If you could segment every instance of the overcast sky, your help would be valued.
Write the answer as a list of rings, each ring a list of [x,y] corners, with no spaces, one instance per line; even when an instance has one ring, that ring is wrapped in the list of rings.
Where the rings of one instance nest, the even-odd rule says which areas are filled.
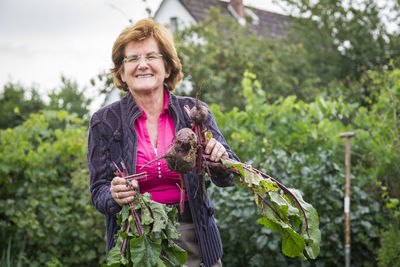
[[[162,0],[148,0],[144,2],[140,0],[0,0],[0,91],[7,82],[19,82],[26,86],[34,86],[41,92],[45,94],[54,88],[58,88],[61,83],[61,74],[77,81],[80,87],[88,86],[90,80],[102,71],[111,68],[111,50],[113,43],[121,30],[129,24],[129,19],[136,21],[147,16],[145,8],[150,7],[154,12]],[[267,0],[248,0],[243,3],[265,9],[273,10]],[[93,97],[98,93],[87,90],[87,97]]]

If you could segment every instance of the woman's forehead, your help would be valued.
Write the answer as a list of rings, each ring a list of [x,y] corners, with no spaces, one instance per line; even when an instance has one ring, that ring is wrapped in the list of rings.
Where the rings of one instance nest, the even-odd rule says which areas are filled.
[[[140,41],[132,41],[128,43],[125,47],[125,55],[127,55],[128,51],[130,54],[135,53],[144,53],[155,52],[159,52],[159,50],[158,45],[156,41],[153,37],[150,37]]]

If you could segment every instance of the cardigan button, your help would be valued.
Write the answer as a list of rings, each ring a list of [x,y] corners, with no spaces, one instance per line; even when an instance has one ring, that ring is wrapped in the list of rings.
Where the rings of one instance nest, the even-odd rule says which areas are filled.
[[[119,131],[117,129],[113,134],[113,136],[114,140],[118,142],[121,141],[121,135]]]
[[[215,215],[214,214],[215,211],[213,207],[209,207],[207,211],[207,212],[209,216]]]

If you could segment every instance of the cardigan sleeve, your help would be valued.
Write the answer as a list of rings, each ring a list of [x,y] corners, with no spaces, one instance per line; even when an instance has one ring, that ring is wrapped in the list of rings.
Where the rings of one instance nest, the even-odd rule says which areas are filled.
[[[110,154],[109,143],[112,136],[112,131],[105,121],[101,119],[101,114],[95,112],[90,121],[88,140],[88,150],[87,155],[90,177],[90,187],[91,199],[93,204],[97,210],[104,214],[114,215],[119,212],[121,208],[112,197],[110,191],[111,180],[112,180],[114,176],[113,172],[114,168],[111,161]]]

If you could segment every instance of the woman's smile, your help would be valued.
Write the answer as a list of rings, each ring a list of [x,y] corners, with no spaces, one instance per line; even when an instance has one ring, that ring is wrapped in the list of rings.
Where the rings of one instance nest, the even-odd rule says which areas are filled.
[[[152,74],[139,74],[134,77],[139,78],[150,78],[155,76]]]

